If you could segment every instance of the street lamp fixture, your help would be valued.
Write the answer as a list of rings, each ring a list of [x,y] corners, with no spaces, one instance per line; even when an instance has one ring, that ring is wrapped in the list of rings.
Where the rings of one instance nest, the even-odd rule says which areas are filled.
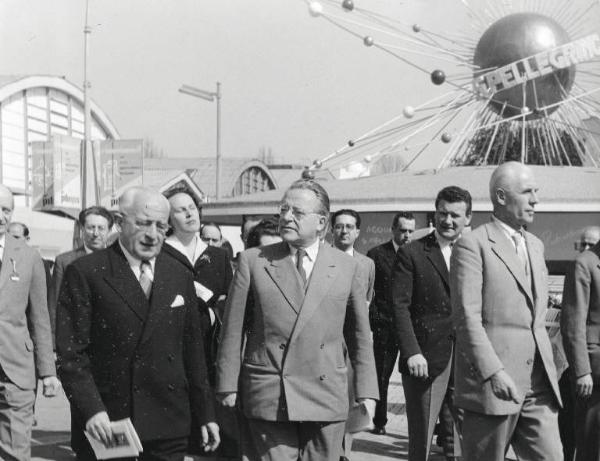
[[[216,199],[219,200],[221,196],[220,191],[221,163],[221,151],[220,147],[221,141],[221,131],[220,122],[221,114],[220,105],[221,95],[220,82],[216,82],[216,92],[211,92],[187,85],[182,85],[178,91],[184,94],[206,100],[210,102],[216,101],[216,110],[217,114],[216,127],[216,166],[215,189]]]

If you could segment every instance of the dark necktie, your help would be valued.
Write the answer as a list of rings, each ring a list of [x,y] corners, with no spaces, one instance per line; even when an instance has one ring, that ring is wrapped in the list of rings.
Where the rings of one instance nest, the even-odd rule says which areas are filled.
[[[142,289],[148,300],[150,297],[152,286],[152,279],[151,275],[152,273],[152,269],[151,264],[147,261],[142,261],[140,268],[140,277],[139,281]]]
[[[305,286],[307,281],[306,273],[304,269],[303,264],[304,259],[307,255],[305,250],[303,249],[298,249],[296,255],[297,256],[296,267],[304,283]]]

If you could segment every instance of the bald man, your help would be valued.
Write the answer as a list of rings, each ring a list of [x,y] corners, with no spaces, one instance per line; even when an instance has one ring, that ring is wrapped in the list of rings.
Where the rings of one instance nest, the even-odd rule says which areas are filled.
[[[42,379],[44,395],[53,396],[61,385],[57,380],[53,355],[50,322],[47,308],[45,276],[41,257],[37,252],[26,245],[24,240],[15,239],[8,232],[14,208],[13,193],[6,187],[0,184],[0,403],[0,460],[30,460],[31,432],[34,416],[33,411],[37,376]]]
[[[524,229],[533,222],[538,196],[538,188],[531,168],[517,162],[507,162],[496,168],[491,177],[489,190],[493,208],[493,219],[457,240],[452,253],[450,276],[453,310],[456,332],[455,361],[455,404],[464,410],[463,429],[463,461],[504,461],[507,447],[511,444],[519,459],[531,461],[562,461],[563,457],[558,428],[557,413],[561,403],[551,345],[545,326],[548,296],[548,283],[542,242]]]
[[[83,433],[84,429],[96,439],[108,443],[112,437],[110,421],[130,417],[144,448],[139,460],[181,461],[187,450],[192,414],[201,430],[199,436],[207,450],[214,450],[219,442],[218,428],[214,421],[213,401],[208,383],[198,306],[192,277],[171,258],[160,253],[168,225],[169,203],[160,193],[146,188],[136,187],[126,190],[120,199],[117,222],[118,240],[110,247],[80,258],[67,267],[59,297],[57,312],[57,347],[60,363],[60,374],[72,408],[73,422],[72,444],[79,460],[96,460]]]
[[[591,249],[594,245],[600,241],[600,226],[588,226],[583,229],[579,240],[576,244],[576,249],[581,252]]]

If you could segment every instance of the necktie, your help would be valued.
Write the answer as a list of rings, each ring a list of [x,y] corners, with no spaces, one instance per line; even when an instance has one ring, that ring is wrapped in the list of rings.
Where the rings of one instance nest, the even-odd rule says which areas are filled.
[[[150,297],[152,286],[152,271],[151,264],[147,261],[142,261],[140,268],[140,277],[139,281],[142,289],[147,298],[151,298]]]
[[[528,260],[525,247],[525,244],[522,233],[519,230],[512,235],[512,238],[515,244],[517,256],[522,266],[527,277],[528,281],[532,281],[530,276]]]
[[[303,264],[304,259],[307,255],[305,250],[303,249],[298,249],[296,256],[297,256],[296,267],[305,285],[306,285],[307,280],[306,273],[304,269]]]

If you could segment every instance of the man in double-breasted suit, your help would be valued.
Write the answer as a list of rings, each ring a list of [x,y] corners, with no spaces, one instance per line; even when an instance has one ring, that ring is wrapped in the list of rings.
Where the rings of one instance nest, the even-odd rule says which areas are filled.
[[[409,441],[409,460],[414,461],[424,461],[428,459],[436,421],[444,403],[456,417],[453,399],[453,385],[452,372],[454,333],[450,298],[449,269],[452,247],[471,220],[471,197],[469,192],[456,186],[448,186],[439,191],[435,201],[435,231],[399,249],[392,276],[391,289],[391,299],[400,351],[400,368],[406,401]],[[452,459],[456,456],[453,440],[452,420],[446,422],[442,416],[442,423],[448,426],[442,444],[447,458]]]
[[[600,243],[596,243],[590,250],[584,251],[576,258],[575,263],[567,275],[565,281],[561,318],[561,329],[565,351],[574,381],[577,400],[575,406],[575,425],[576,459],[595,460],[600,459],[600,259]]]
[[[557,420],[560,398],[551,344],[545,326],[548,296],[548,281],[542,242],[523,228],[533,222],[535,206],[538,202],[538,189],[532,170],[519,162],[506,162],[495,169],[490,180],[490,194],[494,213],[492,221],[464,235],[455,245],[452,253],[450,275],[453,310],[456,330],[455,393],[456,406],[464,409],[463,433],[463,454],[466,461],[501,461],[510,443],[519,459],[552,461],[563,459]]]
[[[54,361],[49,317],[47,307],[45,273],[41,257],[38,252],[26,245],[26,240],[18,240],[7,233],[14,207],[13,193],[6,187],[0,184],[0,403],[0,459],[21,461],[30,459],[31,432],[34,416],[33,411],[37,379],[42,379],[44,395],[53,396],[60,387],[56,374]]]
[[[53,336],[53,341],[55,340],[56,324],[56,308],[61,284],[67,266],[84,255],[106,248],[108,236],[113,224],[113,219],[112,215],[106,208],[98,206],[91,206],[81,211],[78,217],[78,221],[80,226],[83,239],[83,245],[70,251],[57,255],[54,266],[49,292],[49,307],[51,324]]]
[[[144,450],[139,459],[181,461],[187,449],[191,422],[192,406],[207,449],[214,449],[219,442],[218,429],[214,423],[211,393],[208,385],[198,307],[192,278],[173,258],[160,253],[166,230],[169,211],[169,202],[156,191],[140,187],[134,187],[125,191],[119,202],[119,240],[108,248],[80,258],[67,267],[58,302],[57,347],[59,358],[59,371],[76,420],[72,437],[79,460],[94,460],[94,456],[82,433],[84,429],[99,441],[110,442],[112,434],[110,421],[130,417],[141,440]]]
[[[387,423],[387,397],[389,382],[398,356],[399,348],[394,328],[394,320],[390,298],[391,277],[397,251],[402,246],[410,242],[416,224],[414,216],[409,212],[399,212],[394,215],[392,226],[392,232],[393,236],[391,240],[369,250],[366,255],[373,260],[375,264],[374,296],[369,308],[370,325],[373,333],[374,351],[380,397],[376,407],[373,432],[377,434],[386,434],[385,427]]]
[[[293,183],[284,195],[280,211],[280,230],[283,242],[242,252],[226,305],[222,336],[217,363],[217,397],[224,405],[233,406],[239,398],[246,421],[246,433],[242,444],[244,460],[323,460],[338,461],[349,407],[346,359],[344,355],[344,340],[354,369],[355,399],[364,401],[371,413],[378,394],[365,299],[365,287],[357,279],[357,264],[353,258],[319,241],[328,224],[329,201],[326,191],[316,181],[303,180]],[[240,353],[244,337],[246,341],[242,359]]]

